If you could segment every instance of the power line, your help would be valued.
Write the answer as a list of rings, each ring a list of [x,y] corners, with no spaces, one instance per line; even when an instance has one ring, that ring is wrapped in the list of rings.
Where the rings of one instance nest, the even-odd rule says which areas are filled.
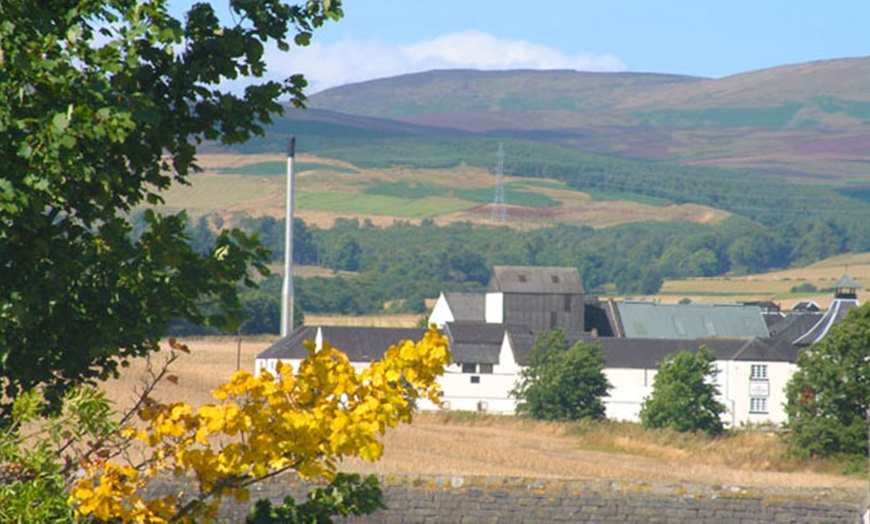
[[[496,170],[496,180],[494,200],[491,212],[491,222],[504,223],[507,221],[507,212],[505,200],[504,177],[504,148],[502,143],[499,143],[498,158]]]

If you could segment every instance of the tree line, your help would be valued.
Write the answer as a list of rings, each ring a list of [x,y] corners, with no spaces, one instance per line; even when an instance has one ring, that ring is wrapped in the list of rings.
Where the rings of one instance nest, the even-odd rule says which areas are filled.
[[[425,313],[425,299],[436,298],[441,291],[483,292],[493,265],[576,266],[587,292],[615,292],[622,295],[658,293],[664,279],[753,273],[809,263],[846,251],[851,244],[846,231],[834,223],[819,219],[790,222],[779,227],[767,227],[737,216],[714,225],[669,222],[627,224],[601,229],[561,224],[529,231],[518,231],[507,227],[458,223],[438,227],[429,219],[416,226],[402,220],[385,227],[374,226],[369,220],[338,219],[331,228],[312,227],[299,218],[294,220],[294,264],[321,266],[333,271],[331,276],[295,278],[297,302],[302,312],[361,315],[382,312]],[[274,274],[260,281],[258,288],[241,290],[241,299],[248,318],[243,330],[249,333],[277,333],[280,302],[281,276]],[[273,267],[284,259],[284,219],[243,216],[234,224],[259,240],[269,251]],[[194,250],[207,250],[223,220],[218,215],[207,215],[188,222],[187,234]]]

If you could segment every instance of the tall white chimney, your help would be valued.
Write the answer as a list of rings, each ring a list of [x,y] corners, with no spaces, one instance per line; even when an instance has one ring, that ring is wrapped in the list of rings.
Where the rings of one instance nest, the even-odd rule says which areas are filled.
[[[285,253],[284,276],[282,290],[282,311],[280,336],[287,337],[294,329],[293,315],[294,309],[294,292],[292,263],[293,257],[293,209],[294,193],[293,189],[294,173],[295,141],[295,137],[289,137],[287,145],[287,172],[286,205],[285,214],[286,218],[285,237]]]

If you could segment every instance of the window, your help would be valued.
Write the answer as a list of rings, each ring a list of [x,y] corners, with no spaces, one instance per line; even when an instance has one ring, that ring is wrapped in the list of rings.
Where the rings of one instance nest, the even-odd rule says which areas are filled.
[[[752,397],[750,400],[750,413],[767,413],[767,398]]]
[[[527,280],[525,275],[523,274],[519,274],[518,277],[519,282],[525,283]]]
[[[557,312],[551,310],[550,315],[550,328],[552,329],[557,327],[558,325],[558,317]]]
[[[481,374],[492,374],[493,372],[493,364],[486,364],[482,363],[478,365],[480,375]]]
[[[767,364],[752,364],[751,368],[750,379],[767,379]]]
[[[480,377],[476,375],[470,377],[470,382],[473,384],[479,384],[480,382]]]
[[[558,275],[551,275],[551,279],[552,283],[559,283],[559,279]]]
[[[717,336],[717,331],[713,320],[708,318],[704,318],[703,321],[705,328],[706,334],[710,336]]]
[[[571,299],[572,299],[571,295],[565,295],[564,298],[564,306],[563,308],[565,312],[570,312],[571,310]]]
[[[674,326],[678,335],[681,337],[687,337],[687,331],[684,320],[683,318],[674,316],[673,320]]]
[[[461,366],[462,369],[462,373],[475,373],[476,371],[476,364],[472,363],[462,363]]]

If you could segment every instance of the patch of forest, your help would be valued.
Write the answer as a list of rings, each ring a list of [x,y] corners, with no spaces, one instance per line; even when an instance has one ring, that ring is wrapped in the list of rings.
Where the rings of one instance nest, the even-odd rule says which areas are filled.
[[[493,265],[576,266],[587,292],[595,293],[607,286],[621,295],[657,293],[665,279],[753,273],[806,264],[848,251],[855,243],[848,230],[821,218],[801,219],[771,227],[736,216],[715,225],[668,222],[627,224],[603,229],[561,224],[530,231],[518,231],[507,227],[457,223],[439,227],[428,219],[418,226],[400,220],[387,227],[379,227],[366,220],[340,219],[330,228],[311,227],[298,218],[294,222],[294,263],[321,266],[336,272],[332,277],[295,278],[296,302],[302,313],[325,313],[355,315],[385,312],[425,313],[425,300],[445,291],[483,292]],[[280,314],[281,275],[272,275],[261,282],[259,288],[242,292],[248,319],[243,331],[250,333],[277,333]],[[236,225],[255,234],[271,252],[277,266],[284,260],[284,221],[270,217],[244,217]],[[205,215],[191,223],[188,231],[193,245],[202,249],[211,242],[215,228],[223,225],[218,215]]]

